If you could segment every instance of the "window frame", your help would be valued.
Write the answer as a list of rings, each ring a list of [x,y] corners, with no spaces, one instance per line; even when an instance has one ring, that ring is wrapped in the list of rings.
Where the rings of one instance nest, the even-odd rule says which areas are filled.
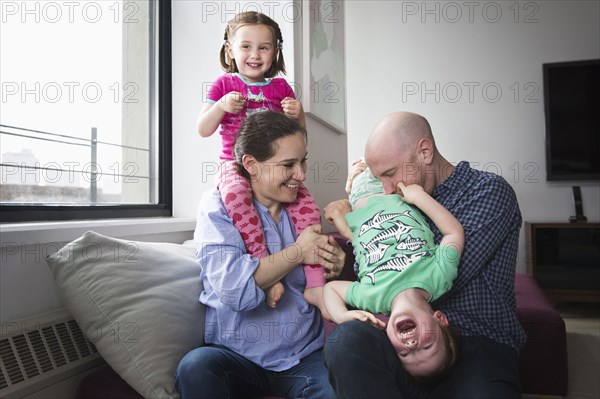
[[[161,217],[172,217],[172,89],[171,8],[171,0],[153,0],[158,2],[158,30],[157,34],[158,46],[157,64],[153,67],[158,69],[158,124],[157,128],[158,140],[157,144],[158,160],[158,165],[156,169],[158,174],[158,193],[157,204],[88,205],[84,206],[70,205],[42,205],[0,204],[0,223],[31,222],[105,219],[126,218]]]

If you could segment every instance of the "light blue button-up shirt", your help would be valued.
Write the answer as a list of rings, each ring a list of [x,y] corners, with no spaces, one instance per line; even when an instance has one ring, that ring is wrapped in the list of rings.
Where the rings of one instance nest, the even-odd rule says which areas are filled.
[[[277,371],[286,370],[299,363],[302,358],[324,346],[324,323],[317,309],[306,302],[303,293],[306,282],[302,264],[289,272],[281,281],[286,289],[275,310],[266,305],[264,291],[256,285],[253,275],[260,261],[247,254],[242,238],[227,214],[219,193],[215,190],[204,194],[200,203],[194,240],[199,244],[197,254],[202,269],[201,274],[204,288],[199,301],[206,305],[205,328],[205,343],[224,345],[266,369]],[[275,223],[264,206],[254,200],[262,224],[269,253],[275,253],[295,243],[294,228],[286,211],[282,209],[279,224]],[[294,249],[290,247],[289,256],[298,256]]]

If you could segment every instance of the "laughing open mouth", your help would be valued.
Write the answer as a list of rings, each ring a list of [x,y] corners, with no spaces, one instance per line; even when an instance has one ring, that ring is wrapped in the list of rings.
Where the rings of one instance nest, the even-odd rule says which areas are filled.
[[[396,325],[398,331],[403,339],[409,338],[415,335],[417,326],[415,322],[411,320],[403,320]]]

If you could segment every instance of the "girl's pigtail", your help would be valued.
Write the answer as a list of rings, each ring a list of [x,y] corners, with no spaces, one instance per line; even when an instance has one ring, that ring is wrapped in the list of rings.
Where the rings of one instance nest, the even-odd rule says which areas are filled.
[[[225,29],[224,37],[224,41],[220,51],[220,63],[223,70],[228,73],[233,72],[237,72],[237,68],[235,64],[235,60],[229,58],[226,47],[228,42],[228,36],[229,24]]]
[[[285,64],[283,54],[283,50],[282,41],[280,41],[278,45],[277,68],[280,73],[285,74],[286,74]]]
[[[272,66],[273,74],[268,77],[274,76],[278,73],[286,74],[285,63],[283,55],[283,41],[282,34],[280,29],[276,24],[275,28],[276,34],[276,39],[277,55],[275,59],[274,65]]]

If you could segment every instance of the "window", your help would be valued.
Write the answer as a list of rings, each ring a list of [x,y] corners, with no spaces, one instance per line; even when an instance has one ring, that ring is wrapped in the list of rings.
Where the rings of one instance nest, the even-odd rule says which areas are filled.
[[[162,216],[171,216],[171,5],[169,0],[111,0],[85,1],[62,2],[34,1],[2,1],[0,36],[0,78],[1,86],[0,139],[0,220],[4,222]]]

